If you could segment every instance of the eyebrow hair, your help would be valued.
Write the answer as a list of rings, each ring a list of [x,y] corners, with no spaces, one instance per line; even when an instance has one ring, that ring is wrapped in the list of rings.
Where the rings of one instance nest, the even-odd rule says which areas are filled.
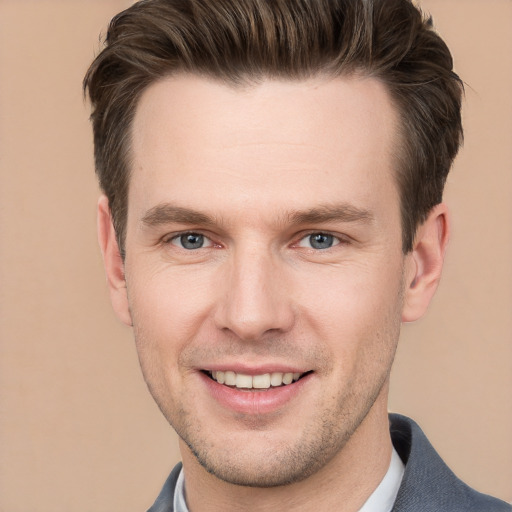
[[[290,222],[294,224],[314,224],[335,221],[354,223],[360,223],[369,224],[373,222],[374,218],[373,214],[368,210],[356,207],[349,204],[337,204],[335,205],[325,205],[317,207],[304,211],[293,212],[288,215]]]
[[[194,224],[211,225],[215,225],[215,220],[210,216],[198,211],[173,205],[168,203],[162,203],[151,208],[145,213],[141,220],[143,224],[149,227],[172,223]]]
[[[374,216],[370,211],[347,204],[342,203],[334,205],[323,205],[303,211],[299,211],[285,212],[281,219],[284,224],[316,224],[335,221],[342,222],[371,224],[374,220]],[[176,206],[169,203],[163,203],[150,208],[143,216],[141,220],[142,224],[151,227],[173,223],[192,224],[211,226],[218,224],[215,218],[207,214],[192,209]]]

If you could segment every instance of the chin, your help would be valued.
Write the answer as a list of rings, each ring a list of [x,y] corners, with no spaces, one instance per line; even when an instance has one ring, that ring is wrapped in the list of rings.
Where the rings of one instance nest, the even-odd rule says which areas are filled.
[[[204,454],[193,452],[197,460],[206,471],[221,480],[234,485],[261,488],[267,488],[290,485],[305,479],[317,471],[324,465],[323,461],[311,461],[291,451],[291,449],[280,453],[271,460],[261,455],[255,460],[244,460],[248,457],[232,457],[222,460]]]
[[[209,473],[221,480],[234,485],[259,488],[266,488],[290,485],[301,481],[318,472],[332,460],[342,449],[354,431],[355,427],[341,424],[334,425],[329,421],[323,420],[313,428],[305,429],[300,437],[295,439],[290,435],[283,435],[273,439],[271,432],[246,432],[220,440],[218,436],[213,443],[203,442],[197,443],[193,435],[188,439],[180,436],[197,462]],[[253,443],[248,442],[249,437],[253,438]],[[319,432],[318,425],[322,425]]]

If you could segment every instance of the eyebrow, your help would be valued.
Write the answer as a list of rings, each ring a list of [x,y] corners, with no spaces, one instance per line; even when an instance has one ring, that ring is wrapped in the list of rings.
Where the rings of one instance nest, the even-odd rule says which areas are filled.
[[[360,208],[350,204],[343,203],[334,205],[323,205],[302,211],[298,211],[284,212],[280,220],[283,224],[301,225],[299,224],[317,224],[336,221],[338,222],[371,224],[374,219],[373,214],[368,210]],[[169,203],[162,203],[151,208],[144,214],[141,220],[142,224],[148,227],[156,227],[162,225],[174,223],[199,225],[206,226],[214,226],[219,224],[215,218],[207,214],[192,209],[176,206]]]
[[[141,220],[144,225],[151,227],[173,223],[211,225],[215,225],[216,223],[214,219],[208,215],[195,210],[176,206],[168,203],[164,203],[155,206],[148,210],[144,215]]]
[[[357,207],[353,205],[344,203],[333,205],[325,205],[317,207],[304,211],[293,212],[287,215],[289,221],[293,224],[316,224],[337,221],[337,222],[356,223],[370,224],[374,221],[374,216],[369,210]]]

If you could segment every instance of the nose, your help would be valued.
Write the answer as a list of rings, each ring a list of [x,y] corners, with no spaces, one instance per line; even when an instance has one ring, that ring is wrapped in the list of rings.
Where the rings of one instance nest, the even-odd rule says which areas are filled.
[[[294,313],[291,292],[284,278],[283,270],[276,257],[263,251],[249,250],[238,250],[229,263],[229,269],[223,274],[224,280],[222,287],[223,295],[217,305],[215,313],[215,320],[217,328],[230,331],[240,339],[246,341],[257,341],[270,334],[284,333],[290,330],[294,323]]]

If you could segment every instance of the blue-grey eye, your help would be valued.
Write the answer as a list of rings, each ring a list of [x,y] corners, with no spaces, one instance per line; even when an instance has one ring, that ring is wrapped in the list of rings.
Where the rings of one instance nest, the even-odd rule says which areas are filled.
[[[189,250],[193,250],[202,248],[208,245],[209,241],[210,240],[203,235],[198,233],[186,233],[174,237],[171,241],[172,244],[185,249]]]
[[[338,244],[339,242],[338,238],[330,234],[326,233],[319,232],[317,233],[313,233],[305,237],[300,241],[299,246],[303,247],[312,248],[317,250],[321,250],[328,249]]]

